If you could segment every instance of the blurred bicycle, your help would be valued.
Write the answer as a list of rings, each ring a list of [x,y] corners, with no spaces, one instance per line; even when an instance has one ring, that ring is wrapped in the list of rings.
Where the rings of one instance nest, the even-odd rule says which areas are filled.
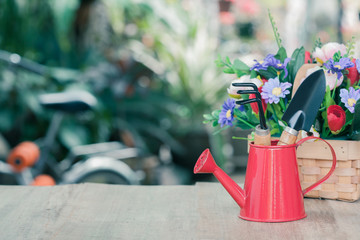
[[[134,171],[123,161],[142,157],[139,149],[127,147],[119,142],[108,142],[72,147],[65,159],[59,161],[52,156],[51,151],[63,119],[65,115],[74,115],[93,110],[97,102],[96,98],[88,92],[83,91],[72,91],[39,95],[38,101],[42,107],[53,111],[54,113],[47,131],[44,138],[31,142],[22,143],[11,152],[6,163],[0,161],[0,173],[13,176],[17,184],[28,185],[36,182],[36,177],[39,176],[44,180],[44,173],[48,173],[57,184],[63,184],[85,182],[95,182],[119,184],[139,184],[144,175]],[[11,68],[20,68],[42,76],[49,74],[48,69],[44,66],[23,58],[16,54],[12,54],[5,51],[0,51],[0,61],[8,63]],[[57,78],[53,74],[51,78]]]

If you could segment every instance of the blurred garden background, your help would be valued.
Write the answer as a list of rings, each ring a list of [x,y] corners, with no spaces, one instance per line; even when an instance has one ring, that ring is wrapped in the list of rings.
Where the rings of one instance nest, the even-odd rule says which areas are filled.
[[[13,58],[9,61],[0,61],[0,108],[1,158],[5,160],[10,149],[25,140],[34,140],[44,136],[53,112],[42,108],[37,101],[40,94],[82,89],[92,93],[99,103],[93,112],[66,116],[61,127],[52,151],[59,162],[73,146],[93,143],[118,141],[129,147],[136,147],[157,159],[154,174],[160,176],[170,168],[167,179],[149,181],[148,184],[190,184],[197,180],[192,174],[192,169],[200,153],[207,147],[211,147],[217,161],[231,171],[246,166],[246,142],[230,139],[233,134],[247,136],[248,131],[234,133],[230,130],[214,135],[214,129],[203,124],[203,115],[220,106],[227,97],[226,90],[232,80],[217,68],[215,62],[219,55],[241,60],[250,64],[257,58],[261,58],[270,53],[276,53],[277,48],[268,14],[268,9],[273,16],[283,40],[283,44],[289,52],[302,45],[311,52],[315,41],[320,38],[324,42],[345,42],[354,37],[360,41],[360,2],[347,0],[328,0],[324,8],[324,1],[296,0],[77,0],[2,0],[0,4],[0,56]],[[38,64],[40,74],[15,65],[17,55]],[[360,55],[357,42],[355,56]]]

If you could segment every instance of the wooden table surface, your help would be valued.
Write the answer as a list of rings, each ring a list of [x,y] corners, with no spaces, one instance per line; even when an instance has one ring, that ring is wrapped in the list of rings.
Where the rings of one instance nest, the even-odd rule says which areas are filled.
[[[360,239],[360,201],[351,203],[329,200],[305,199],[305,207],[308,217],[298,221],[283,223],[262,223],[246,221],[238,218],[239,208],[219,183],[199,183],[191,186],[133,186],[90,184],[68,185],[49,187],[10,186],[0,186],[0,239],[107,239],[182,239],[214,239],[218,240],[229,239],[324,239]]]

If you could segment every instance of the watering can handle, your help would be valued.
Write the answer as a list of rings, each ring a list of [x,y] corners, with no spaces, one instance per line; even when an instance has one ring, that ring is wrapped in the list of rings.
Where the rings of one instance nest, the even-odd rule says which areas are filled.
[[[311,136],[302,139],[296,143],[296,148],[306,141],[313,139],[321,140],[322,141],[326,143],[329,147],[331,151],[333,159],[332,166],[329,172],[324,177],[307,188],[303,190],[303,195],[304,195],[322,183],[328,179],[334,171],[336,166],[336,155],[334,150],[330,144],[326,141],[320,138]]]

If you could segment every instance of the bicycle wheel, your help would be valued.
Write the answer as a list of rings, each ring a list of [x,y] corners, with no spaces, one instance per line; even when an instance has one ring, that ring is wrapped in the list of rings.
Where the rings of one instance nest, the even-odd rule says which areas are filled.
[[[86,159],[73,165],[68,171],[64,173],[62,179],[61,184],[69,184],[85,182],[105,183],[110,184],[123,184],[134,185],[139,184],[139,180],[137,175],[128,165],[121,161],[112,158],[106,157],[95,157]]]
[[[89,173],[88,174],[83,176],[79,179],[78,179],[76,183],[93,183],[112,184],[127,184],[125,185],[131,184],[126,178],[118,173],[116,173],[111,171],[107,171],[101,170],[102,171],[97,171]]]

